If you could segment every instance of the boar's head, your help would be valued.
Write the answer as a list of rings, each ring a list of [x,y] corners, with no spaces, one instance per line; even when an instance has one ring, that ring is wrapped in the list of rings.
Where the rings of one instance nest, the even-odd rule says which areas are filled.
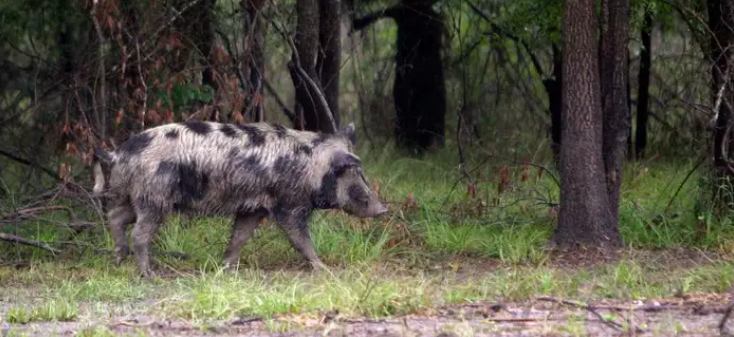
[[[351,215],[362,218],[377,217],[385,213],[389,210],[379,199],[377,194],[371,189],[367,180],[364,175],[362,161],[350,151],[356,141],[354,124],[350,124],[346,127],[337,131],[335,139],[336,143],[329,147],[328,154],[329,170],[323,180],[317,203],[324,208],[336,208],[341,209]]]
[[[332,165],[333,172],[336,179],[336,199],[337,207],[352,215],[362,218],[375,217],[382,215],[388,211],[387,207],[381,203],[377,195],[370,187],[364,175],[362,165],[360,159],[354,155],[348,152],[336,152],[333,158]]]

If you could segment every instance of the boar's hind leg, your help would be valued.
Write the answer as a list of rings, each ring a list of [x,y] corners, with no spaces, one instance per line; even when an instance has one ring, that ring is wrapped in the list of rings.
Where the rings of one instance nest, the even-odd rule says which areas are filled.
[[[307,225],[307,215],[300,212],[284,211],[275,213],[275,217],[277,222],[286,233],[293,246],[311,265],[315,269],[325,269],[326,267],[317,255],[312,243]]]
[[[128,202],[117,206],[108,212],[108,227],[114,242],[114,253],[115,261],[118,266],[122,263],[129,253],[129,247],[125,230],[128,225],[136,221],[136,215],[134,210]]]
[[[238,263],[241,248],[250,238],[259,225],[259,221],[264,217],[261,213],[248,213],[246,214],[238,214],[235,218],[232,230],[229,244],[225,251],[223,260],[225,269],[230,269],[237,265]]]
[[[150,266],[149,249],[150,242],[158,227],[162,223],[163,217],[162,212],[146,209],[138,214],[137,221],[131,234],[132,238],[132,249],[135,255],[137,265],[141,275],[145,278],[149,278],[154,275]]]

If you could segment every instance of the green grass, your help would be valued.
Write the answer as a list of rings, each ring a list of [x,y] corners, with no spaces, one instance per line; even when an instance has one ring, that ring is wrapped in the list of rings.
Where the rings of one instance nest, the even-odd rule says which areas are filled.
[[[76,320],[78,313],[77,303],[69,301],[64,298],[53,298],[37,306],[31,308],[21,307],[16,307],[10,308],[7,312],[5,319],[8,323],[19,324],[24,324],[36,321],[71,321]]]
[[[730,256],[734,243],[734,222],[694,212],[703,200],[697,171],[672,198],[693,165],[656,162],[627,164],[620,209],[620,230],[630,253],[620,261],[591,268],[561,268],[544,249],[553,232],[557,214],[546,203],[558,203],[558,188],[549,174],[530,167],[527,179],[523,179],[523,166],[492,162],[471,172],[477,190],[476,197],[467,193],[467,181],[455,182],[463,175],[454,165],[450,150],[422,160],[398,158],[391,149],[362,151],[369,180],[380,188],[380,193],[390,204],[391,212],[382,219],[357,220],[340,212],[318,212],[311,220],[311,232],[316,250],[331,270],[317,274],[301,268],[305,261],[293,250],[281,230],[268,220],[242,249],[240,270],[233,274],[221,271],[220,260],[230,233],[230,219],[171,217],[159,231],[153,249],[187,253],[187,261],[155,254],[165,272],[181,275],[173,279],[139,280],[132,258],[119,267],[113,266],[110,254],[94,252],[82,246],[59,258],[37,249],[0,243],[0,257],[31,262],[27,269],[0,268],[0,299],[13,292],[12,303],[32,303],[28,306],[13,306],[2,315],[6,322],[73,320],[133,312],[152,316],[185,318],[198,323],[244,316],[272,317],[285,314],[314,313],[337,309],[345,315],[385,316],[415,312],[442,305],[479,301],[522,300],[541,294],[582,299],[650,299],[694,292],[722,292],[734,282],[734,266],[726,259],[701,260],[685,266],[674,260],[652,260],[650,250],[666,251],[680,248]],[[73,238],[97,248],[111,250],[113,242],[104,228],[95,228]],[[25,236],[52,241],[69,239],[67,232],[52,230],[40,222],[26,228]],[[507,164],[507,183],[500,194],[497,184]],[[83,333],[93,337],[107,332],[90,328]],[[474,157],[466,167],[473,167],[481,160]],[[272,330],[284,328],[273,322]],[[52,216],[63,218],[63,211]],[[577,333],[572,324],[569,333]]]
[[[270,271],[250,269],[234,273],[217,271],[152,282],[130,282],[134,268],[126,267],[127,275],[57,275],[58,279],[48,279],[46,269],[65,267],[49,263],[41,265],[39,270],[26,272],[35,278],[35,283],[39,290],[35,296],[42,298],[49,294],[56,294],[55,298],[43,301],[32,308],[11,308],[4,319],[11,323],[26,323],[32,321],[74,320],[78,317],[76,303],[91,303],[88,315],[110,314],[132,304],[137,304],[138,313],[162,317],[176,317],[198,322],[256,316],[271,318],[277,315],[321,312],[338,309],[342,314],[378,317],[410,313],[436,306],[477,301],[524,300],[536,295],[549,295],[587,300],[612,299],[652,299],[672,296],[679,292],[723,292],[734,280],[734,266],[729,261],[691,268],[662,268],[628,260],[590,270],[566,271],[551,267],[500,266],[490,272],[482,271],[454,271],[450,267],[439,271],[410,270],[395,264],[380,265],[363,264],[321,273],[301,271]],[[462,263],[464,268],[473,268],[474,263]],[[69,282],[59,287],[56,283],[64,279]]]

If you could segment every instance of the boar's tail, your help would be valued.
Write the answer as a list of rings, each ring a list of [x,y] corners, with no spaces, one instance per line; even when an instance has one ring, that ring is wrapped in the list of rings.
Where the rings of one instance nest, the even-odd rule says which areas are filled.
[[[106,178],[103,171],[102,164],[109,165],[112,160],[112,156],[106,151],[98,147],[95,147],[93,157],[94,184],[93,191],[93,195],[100,196],[104,189],[106,184]]]

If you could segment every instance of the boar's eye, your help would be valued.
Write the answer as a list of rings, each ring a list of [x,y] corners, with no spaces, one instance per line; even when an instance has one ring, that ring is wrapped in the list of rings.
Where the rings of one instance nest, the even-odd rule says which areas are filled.
[[[350,199],[358,201],[358,202],[367,203],[369,199],[368,197],[362,189],[357,185],[351,185],[348,189],[348,194]]]
[[[331,168],[336,175],[339,176],[347,170],[353,168],[361,166],[361,162],[359,158],[350,153],[341,152],[334,155],[331,164]]]

